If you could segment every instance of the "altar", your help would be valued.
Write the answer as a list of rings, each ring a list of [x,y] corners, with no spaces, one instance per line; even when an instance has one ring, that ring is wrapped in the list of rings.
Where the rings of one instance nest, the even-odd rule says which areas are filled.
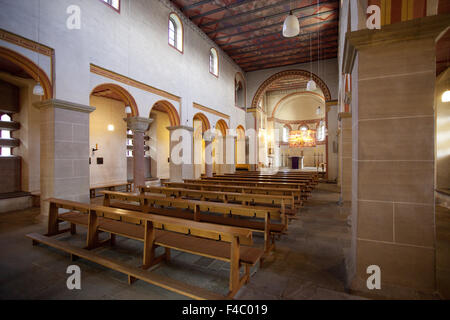
[[[289,156],[289,167],[292,169],[303,169],[304,167],[304,157],[302,156]]]

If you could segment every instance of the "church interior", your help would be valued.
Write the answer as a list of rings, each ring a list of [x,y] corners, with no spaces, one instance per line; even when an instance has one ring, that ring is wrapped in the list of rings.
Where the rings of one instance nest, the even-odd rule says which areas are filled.
[[[385,299],[450,300],[450,0],[0,0],[0,268],[0,300],[53,300],[347,300]]]

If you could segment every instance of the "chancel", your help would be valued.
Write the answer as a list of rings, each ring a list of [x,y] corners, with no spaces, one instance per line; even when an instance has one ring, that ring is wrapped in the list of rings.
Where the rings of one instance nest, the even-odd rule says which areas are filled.
[[[101,299],[198,300],[450,299],[450,1],[444,0],[291,0],[1,0],[0,8],[0,242],[5,244],[0,252],[0,299]],[[223,311],[219,308],[186,304],[180,314],[213,316]],[[69,276],[80,285],[67,286]],[[262,307],[248,305],[252,311]]]

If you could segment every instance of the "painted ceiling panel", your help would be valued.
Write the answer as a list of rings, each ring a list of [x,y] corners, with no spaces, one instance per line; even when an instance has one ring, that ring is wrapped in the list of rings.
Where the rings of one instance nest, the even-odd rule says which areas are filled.
[[[333,58],[337,56],[338,36],[339,0],[171,0],[175,5],[192,21],[198,26],[239,65],[246,71],[256,70],[298,63],[325,58]],[[299,19],[301,30],[300,36],[293,38],[283,38],[282,33],[283,22],[291,9]]]

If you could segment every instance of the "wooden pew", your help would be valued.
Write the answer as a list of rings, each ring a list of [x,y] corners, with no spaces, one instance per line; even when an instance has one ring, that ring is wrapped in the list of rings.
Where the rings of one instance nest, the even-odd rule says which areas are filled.
[[[219,180],[236,181],[240,181],[263,182],[286,183],[291,183],[301,185],[305,187],[305,189],[312,189],[312,188],[315,184],[312,180],[311,178],[301,178],[303,179],[292,178],[280,179],[268,177],[269,178],[253,177],[244,177],[222,176],[218,176],[216,177],[204,177],[200,179],[203,180]]]
[[[290,214],[295,215],[296,211],[295,200],[293,195],[288,196],[284,195],[272,195],[271,197],[267,197],[267,195],[259,194],[253,194],[233,192],[214,191],[196,190],[181,188],[176,188],[152,186],[141,186],[137,188],[141,194],[150,193],[155,193],[164,194],[168,197],[184,198],[192,198],[202,200],[228,202],[239,202],[245,205],[265,204],[263,205],[275,205],[279,207],[285,206],[291,208]],[[287,208],[285,213],[288,213]]]
[[[101,206],[81,204],[75,202],[56,199],[47,199],[50,203],[48,236],[41,236],[33,234],[27,236],[33,240],[33,244],[43,243],[71,253],[72,258],[81,257],[106,266],[121,272],[128,274],[130,284],[139,279],[161,286],[165,288],[197,299],[218,298],[219,296],[212,293],[208,294],[204,289],[187,286],[175,281],[153,276],[150,272],[143,273],[131,268],[127,268],[120,264],[105,260],[89,251],[103,244],[98,241],[98,233],[102,231],[138,240],[144,242],[143,259],[142,269],[147,269],[165,260],[170,260],[170,249],[177,250],[224,261],[230,262],[230,280],[228,298],[232,298],[244,284],[249,281],[251,267],[260,261],[264,250],[242,244],[242,239],[246,239],[246,243],[252,243],[252,231],[247,229],[200,222],[152,214]],[[73,224],[84,226],[88,228],[86,249],[75,249],[47,237],[60,234],[59,225],[60,221],[67,221]],[[196,230],[200,233],[216,234],[219,239],[231,239],[227,241],[219,241],[192,235],[192,230]],[[156,258],[154,249],[158,246],[166,248],[166,252],[162,255]],[[167,231],[167,227],[189,230],[189,234]],[[140,224],[134,224],[123,221],[128,219],[140,221]],[[244,268],[244,275],[240,278],[240,268],[243,264]],[[59,209],[71,210],[69,212],[59,213]]]
[[[123,182],[125,183],[107,184],[96,186],[91,186],[90,189],[90,198],[95,198],[96,196],[96,190],[99,189],[103,189],[111,191],[116,191],[116,188],[119,187],[126,187],[126,192],[131,192],[132,190],[132,183],[130,182]]]
[[[275,189],[276,188],[285,188],[296,189],[300,190],[301,194],[301,198],[307,198],[310,193],[307,187],[301,184],[289,183],[264,182],[246,181],[221,180],[203,180],[185,179],[184,182],[187,183],[217,185],[231,185],[236,186],[259,187],[267,187]]]
[[[103,206],[138,211],[191,220],[231,226],[247,228],[255,232],[259,232],[264,234],[264,246],[265,252],[269,252],[275,248],[275,236],[279,236],[287,231],[288,222],[286,214],[284,212],[284,207],[280,208],[251,206],[246,206],[234,204],[191,200],[187,199],[181,199],[147,195],[138,195],[130,193],[126,193],[106,191],[101,191],[105,195]],[[249,218],[258,218],[264,221],[256,221],[248,219],[236,219],[236,216],[241,216]],[[223,213],[224,217],[201,213],[204,212]],[[179,209],[189,209],[191,212],[187,212]],[[274,220],[281,223],[273,223]],[[137,221],[126,221],[135,223]],[[175,208],[168,210],[165,208]],[[154,207],[159,205],[161,208]],[[110,200],[119,200],[114,202]],[[133,202],[137,204],[129,203]]]
[[[204,185],[198,181],[195,183],[171,182],[162,182],[162,185],[169,187],[176,188],[183,188],[193,190],[217,191],[226,192],[231,192],[245,194],[258,194],[270,196],[277,195],[285,195],[294,197],[296,204],[301,205],[302,192],[301,189],[295,188],[281,188],[259,187],[240,186],[234,185],[226,185],[205,183]]]

